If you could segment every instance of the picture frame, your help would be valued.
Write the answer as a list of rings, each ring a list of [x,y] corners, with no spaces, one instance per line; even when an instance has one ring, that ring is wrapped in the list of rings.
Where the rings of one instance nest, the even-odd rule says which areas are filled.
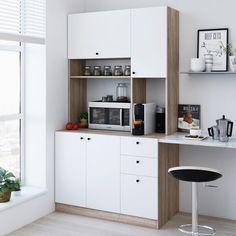
[[[178,131],[185,132],[190,132],[188,131],[192,128],[200,128],[201,126],[201,106],[196,104],[179,104],[178,107]]]
[[[200,29],[198,30],[197,43],[197,57],[200,58],[204,58],[205,53],[206,54],[213,54],[213,63],[212,72],[224,72],[228,71],[228,57],[226,53],[224,52],[224,48],[226,48],[228,44],[229,32],[228,28],[219,28],[217,29]]]

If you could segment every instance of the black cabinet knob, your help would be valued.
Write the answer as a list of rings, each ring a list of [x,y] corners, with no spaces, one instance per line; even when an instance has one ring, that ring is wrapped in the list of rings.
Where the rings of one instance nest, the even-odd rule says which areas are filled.
[[[136,144],[138,145],[140,142],[137,141]]]
[[[99,55],[98,51],[97,53],[96,51],[96,55]]]
[[[141,162],[138,160],[135,162],[138,164]]]
[[[138,179],[135,181],[138,183],[141,181]]]
[[[91,140],[91,138],[87,138],[87,140]]]
[[[135,74],[134,70],[132,73],[133,74]]]
[[[81,137],[80,136],[80,140],[83,140],[85,138]]]

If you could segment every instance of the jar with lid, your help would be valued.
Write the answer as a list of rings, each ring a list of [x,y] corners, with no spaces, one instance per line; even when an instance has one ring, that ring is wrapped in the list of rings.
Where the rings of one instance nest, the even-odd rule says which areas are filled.
[[[118,83],[118,85],[116,89],[117,101],[122,102],[127,102],[128,100],[128,88],[126,83]]]
[[[114,70],[114,74],[113,72],[114,76],[122,76],[123,74],[123,70],[121,65],[115,65]]]
[[[93,75],[96,76],[101,76],[101,66],[94,66],[94,68]]]
[[[126,65],[124,71],[124,76],[130,76],[131,72],[131,69],[130,65]]]
[[[104,68],[103,75],[106,76],[111,76],[112,75],[111,66],[104,66]]]
[[[84,76],[91,76],[91,67],[89,66],[85,66],[84,69],[84,74],[83,72]]]

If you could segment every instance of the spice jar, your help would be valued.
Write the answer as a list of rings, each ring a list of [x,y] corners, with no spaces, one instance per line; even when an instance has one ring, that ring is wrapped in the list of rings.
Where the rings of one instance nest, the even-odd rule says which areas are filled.
[[[117,101],[122,102],[127,102],[128,100],[128,88],[126,84],[127,83],[118,83],[118,85],[116,89]]]
[[[84,73],[82,73],[86,76],[91,76],[91,67],[89,66],[85,66],[84,69]]]
[[[101,66],[94,66],[94,68],[93,75],[96,76],[101,76]]]
[[[123,70],[121,65],[116,65],[114,68],[114,74],[113,72],[114,76],[122,76],[123,74]]]
[[[104,68],[103,75],[106,76],[111,76],[112,75],[111,66],[104,66]]]
[[[130,65],[126,65],[124,71],[124,76],[130,76],[131,72],[131,69]]]

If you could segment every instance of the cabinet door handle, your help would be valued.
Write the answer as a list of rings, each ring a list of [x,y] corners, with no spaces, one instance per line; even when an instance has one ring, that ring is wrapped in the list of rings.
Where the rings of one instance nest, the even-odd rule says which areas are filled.
[[[140,142],[137,141],[136,144],[138,145]]]
[[[134,70],[132,73],[133,74],[135,74]]]
[[[138,164],[141,162],[138,160],[135,162]]]
[[[91,140],[91,138],[87,138],[87,140]]]
[[[138,183],[141,181],[138,179],[135,181]]]
[[[99,55],[98,51],[97,53],[96,51],[96,55]]]
[[[85,138],[81,137],[80,136],[80,140],[83,140]]]

